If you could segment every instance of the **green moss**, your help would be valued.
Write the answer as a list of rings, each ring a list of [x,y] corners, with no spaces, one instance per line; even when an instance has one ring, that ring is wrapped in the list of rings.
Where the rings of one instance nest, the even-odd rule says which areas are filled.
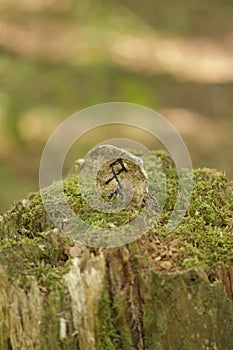
[[[233,264],[233,237],[232,233],[233,225],[232,217],[233,207],[233,183],[228,180],[224,174],[208,169],[199,169],[194,171],[194,185],[192,198],[187,215],[176,229],[171,235],[183,241],[176,259],[176,263],[182,267],[186,268],[195,265],[205,265],[210,266],[221,261],[228,267]]]
[[[177,247],[178,251],[171,258],[173,265],[184,269],[193,266],[203,266],[207,269],[217,263],[222,263],[228,267],[233,264],[233,234],[232,236],[233,226],[232,214],[233,212],[233,182],[229,180],[223,172],[218,172],[212,169],[200,169],[194,170],[194,185],[191,199],[187,213],[177,228],[168,235],[166,231],[166,225],[169,219],[171,211],[175,202],[177,194],[177,174],[172,164],[163,159],[163,162],[167,180],[167,199],[164,210],[157,223],[148,235],[150,241],[157,238],[160,239],[162,244],[168,245],[174,240],[178,241]]]
[[[232,349],[232,334],[233,324],[232,303],[225,296],[225,291],[221,282],[215,282],[212,286],[208,281],[206,274],[201,270],[193,268],[182,273],[171,275],[167,273],[157,273],[151,270],[148,286],[148,290],[144,292],[144,304],[143,321],[144,327],[146,348],[151,350],[168,349],[187,349],[198,350],[204,344],[211,349]]]
[[[131,333],[129,324],[128,324],[126,319],[127,307],[126,297],[123,293],[116,296],[115,295],[114,301],[112,306],[113,312],[116,315],[113,315],[113,322],[115,326],[118,331],[118,338],[115,339],[115,349],[118,350],[133,350],[132,334]]]
[[[112,315],[111,302],[108,291],[107,282],[106,282],[103,290],[101,298],[99,302],[98,312],[98,316],[95,330],[97,342],[96,346],[96,350],[100,350],[104,349],[107,350],[115,350],[116,346],[119,342],[119,335],[114,325]]]
[[[74,173],[68,177],[64,184],[64,191],[67,197],[68,202],[74,210],[82,220],[93,226],[102,227],[108,227],[112,224],[116,226],[121,226],[128,222],[131,215],[131,211],[127,208],[121,212],[113,213],[108,213],[100,212],[91,208],[88,203],[84,201],[81,195],[80,189],[78,185],[78,175]]]
[[[233,222],[232,218],[233,206],[233,183],[226,178],[224,173],[206,169],[198,169],[194,171],[194,186],[191,200],[187,214],[177,228],[169,236],[166,232],[166,226],[176,199],[178,181],[177,174],[172,160],[162,150],[154,153],[157,160],[156,169],[162,168],[166,178],[166,187],[167,193],[165,206],[155,226],[147,235],[151,239],[156,236],[166,245],[173,240],[178,240],[178,251],[173,258],[173,265],[185,268],[195,265],[210,266],[218,262],[222,262],[228,266],[233,263],[233,237],[232,232]],[[60,234],[53,236],[53,225],[46,215],[40,195],[36,193],[29,196],[29,200],[16,203],[11,210],[4,214],[0,222],[0,237],[2,238],[1,249],[7,249],[6,246],[13,247],[18,244],[33,252],[28,255],[28,260],[41,261],[54,265],[60,259],[65,261],[65,247],[70,244],[69,239]],[[94,226],[108,227],[112,225],[121,226],[124,231],[124,224],[132,218],[132,211],[126,209],[118,213],[102,213],[89,207],[82,197],[78,184],[77,174],[73,173],[64,182],[64,191],[71,206],[81,219]],[[156,183],[158,179],[152,161],[148,158],[145,165],[150,176]],[[56,183],[51,186],[56,192]],[[42,245],[46,246],[43,250],[38,247]],[[58,205],[55,195],[54,205]]]
[[[233,265],[233,221],[232,217],[233,207],[233,184],[223,173],[208,169],[198,169],[194,171],[194,186],[188,211],[178,227],[171,233],[166,233],[166,226],[175,203],[178,189],[178,177],[172,160],[163,152],[154,152],[157,160],[156,168],[150,158],[145,160],[145,166],[150,177],[156,184],[157,194],[161,196],[164,189],[163,184],[159,185],[160,169],[166,176],[166,187],[167,193],[165,206],[155,226],[145,235],[128,246],[131,262],[140,272],[140,283],[147,305],[144,311],[146,336],[144,341],[149,344],[151,349],[160,349],[161,335],[164,331],[163,326],[167,321],[164,313],[155,311],[164,306],[159,304],[162,299],[170,311],[169,302],[177,304],[178,294],[174,294],[173,284],[163,284],[163,279],[170,278],[162,274],[160,279],[154,276],[151,281],[152,290],[148,292],[143,272],[148,276],[150,269],[177,271],[195,266],[202,266],[207,273],[217,264],[221,263],[227,267]],[[79,348],[78,337],[74,336],[75,332],[69,294],[62,278],[70,268],[70,248],[73,244],[72,240],[55,228],[45,211],[40,193],[30,194],[27,200],[19,201],[6,213],[0,217],[0,272],[3,276],[2,283],[22,288],[26,293],[33,294],[33,281],[36,281],[45,312],[40,316],[41,349],[51,348],[58,349]],[[109,283],[107,276],[98,306],[98,317],[96,317],[95,332],[97,349],[133,349],[132,330],[127,317],[128,297],[119,287],[113,295],[109,294]],[[73,173],[63,182],[64,192],[70,205],[81,219],[94,226],[108,227],[112,225],[120,226],[124,233],[124,225],[135,215],[130,208],[115,214],[102,213],[90,208],[81,196],[77,174]],[[185,281],[188,295],[195,296],[195,312],[198,316],[209,303],[208,298],[213,299],[211,292],[205,293],[206,299],[199,300],[199,294],[194,289],[189,293],[189,282]],[[53,183],[48,192],[53,195],[54,208],[63,214],[56,193],[59,183]],[[65,318],[68,336],[64,340],[59,339],[59,317]],[[189,348],[189,343],[184,333],[180,339],[183,348]],[[81,271],[85,267],[86,259],[82,251],[79,256],[81,260]],[[85,251],[96,255],[98,250],[90,248]],[[5,346],[8,340],[2,335],[2,342]],[[155,325],[154,321],[158,316],[159,320]],[[54,334],[50,339],[48,334]],[[5,329],[3,324],[1,332]]]

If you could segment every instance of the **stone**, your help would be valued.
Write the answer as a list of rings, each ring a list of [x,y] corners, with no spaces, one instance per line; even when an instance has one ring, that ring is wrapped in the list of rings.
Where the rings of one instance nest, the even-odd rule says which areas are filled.
[[[105,202],[110,204],[115,202],[120,208],[128,206],[141,206],[148,193],[148,181],[146,173],[143,166],[143,160],[127,151],[111,145],[100,145],[91,150],[87,155],[84,162],[80,167],[80,182],[85,194],[90,194],[90,187],[101,199],[101,203]]]

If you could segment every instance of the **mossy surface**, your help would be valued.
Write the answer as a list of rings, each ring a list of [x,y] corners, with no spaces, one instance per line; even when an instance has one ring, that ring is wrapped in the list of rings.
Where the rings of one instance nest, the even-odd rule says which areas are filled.
[[[194,184],[191,201],[187,212],[180,224],[173,232],[167,234],[166,226],[176,199],[178,188],[178,177],[172,161],[164,152],[158,151],[154,153],[166,176],[166,187],[167,191],[165,207],[154,227],[138,241],[139,251],[152,262],[154,257],[156,262],[155,267],[161,262],[170,260],[169,269],[181,269],[201,265],[205,267],[210,267],[219,262],[229,266],[233,264],[233,221],[232,217],[233,209],[233,182],[227,179],[224,173],[209,169],[200,169],[194,170]],[[40,194],[36,193],[30,195],[28,199],[18,202],[5,214],[0,219],[0,235],[1,243],[0,248],[1,252],[0,257],[8,268],[12,264],[7,264],[7,259],[15,258],[15,266],[10,268],[17,270],[17,260],[21,269],[23,265],[26,271],[33,270],[39,277],[40,271],[52,266],[61,268],[68,258],[67,251],[72,242],[69,238],[56,230],[46,214]],[[89,207],[82,197],[78,184],[77,173],[73,173],[64,182],[64,191],[71,206],[81,219],[94,226],[101,227],[108,227],[112,224],[118,226],[122,226],[129,221],[132,213],[126,209],[118,213],[102,213]],[[147,166],[155,178],[153,163],[150,166],[149,159]]]
[[[146,347],[151,350],[180,350],[197,350],[201,349],[222,350],[222,349],[231,350],[233,346],[233,305],[225,296],[225,292],[222,284],[218,281],[211,285],[208,280],[207,275],[201,270],[197,268],[192,268],[177,274],[170,275],[165,272],[159,274],[151,270],[149,279],[148,288],[143,291],[144,301],[143,319],[144,323],[144,332]]]
[[[155,225],[139,239],[120,249],[104,249],[105,273],[103,267],[103,260],[99,261],[101,250],[81,246],[58,230],[47,216],[39,193],[31,194],[28,198],[16,203],[9,211],[0,217],[0,270],[2,290],[19,293],[17,301],[10,297],[8,304],[27,305],[29,315],[35,305],[42,308],[38,315],[40,341],[35,349],[119,349],[133,349],[138,343],[138,350],[148,345],[148,349],[162,349],[168,340],[168,335],[163,336],[162,323],[175,321],[167,316],[170,310],[168,302],[166,314],[159,314],[159,323],[153,323],[157,315],[152,312],[156,304],[157,311],[164,294],[158,285],[168,284],[166,291],[168,298],[174,296],[174,291],[177,287],[174,280],[169,287],[169,274],[176,274],[194,267],[202,269],[213,282],[217,279],[211,275],[218,264],[227,268],[233,265],[233,183],[227,179],[224,173],[208,169],[194,169],[194,184],[191,201],[186,214],[178,227],[168,235],[166,226],[175,203],[178,190],[178,177],[172,160],[163,152],[154,152],[157,162],[156,169],[162,169],[166,177],[166,186],[167,192],[165,206]],[[78,184],[78,176],[75,171],[63,183],[64,192],[70,205],[80,218],[93,226],[102,227],[121,226],[123,233],[125,224],[136,214],[128,209],[115,214],[102,213],[92,209],[83,199]],[[22,311],[16,311],[17,326],[11,326],[12,316],[3,306],[9,296],[5,291],[0,298],[0,349],[17,349],[13,345],[17,343],[20,334],[26,334],[25,325],[18,326]],[[78,258],[78,265],[74,273],[77,285],[83,298],[81,305],[86,305],[86,300],[91,300],[86,309],[77,313],[72,305],[79,305],[72,288],[72,278],[68,285],[63,278],[71,272],[73,258]],[[224,309],[228,304],[224,301],[221,306],[215,290],[200,281],[200,295],[206,286],[210,298],[210,307]],[[159,174],[154,171],[153,162],[147,158],[147,169],[151,178],[158,184]],[[182,333],[181,343],[183,347],[188,349],[193,342]],[[93,296],[89,284],[92,279],[97,283],[98,293]],[[185,281],[181,293],[186,293],[184,298],[188,298],[189,282]],[[151,271],[156,274],[164,272],[168,276],[157,280],[151,275]],[[88,331],[93,338],[90,343],[86,342]],[[15,337],[10,330],[20,329]],[[80,334],[76,329],[83,325],[84,329]],[[56,193],[56,182],[50,186]],[[92,315],[89,323],[88,312]],[[165,189],[162,185],[157,191]],[[98,282],[93,276],[99,276]],[[193,303],[197,307],[198,299]],[[218,326],[217,320],[213,325]],[[54,334],[53,339],[48,336]],[[143,210],[143,205],[138,211]]]

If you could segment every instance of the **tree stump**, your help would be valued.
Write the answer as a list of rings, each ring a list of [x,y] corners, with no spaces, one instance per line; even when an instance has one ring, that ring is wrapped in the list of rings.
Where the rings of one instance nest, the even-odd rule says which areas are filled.
[[[233,185],[223,173],[208,169],[198,169],[194,171],[195,180],[192,199],[187,213],[180,225],[172,233],[166,234],[165,226],[177,193],[177,181],[176,172],[169,157],[160,151],[154,153],[166,173],[168,194],[165,207],[155,226],[145,235],[133,242],[122,247],[102,249],[84,246],[72,240],[53,226],[46,214],[39,193],[31,194],[28,198],[18,202],[6,213],[0,217],[0,350],[56,350],[60,349],[95,350],[131,350],[177,350],[190,349],[233,350],[233,222],[232,218],[233,206]],[[75,173],[64,182],[64,190],[71,205],[77,214],[90,222],[99,222],[97,214],[89,211],[81,197]]]

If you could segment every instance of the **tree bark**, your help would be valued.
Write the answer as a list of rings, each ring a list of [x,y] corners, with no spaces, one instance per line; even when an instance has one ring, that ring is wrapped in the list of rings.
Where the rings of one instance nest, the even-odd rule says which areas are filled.
[[[136,255],[129,247],[124,247],[89,256],[82,264],[80,259],[74,258],[68,272],[61,276],[61,289],[48,291],[37,283],[33,276],[25,289],[18,285],[17,280],[12,283],[1,268],[0,289],[0,350],[24,350],[39,349],[43,350],[70,349],[90,350],[99,349],[136,349],[140,350],[175,349],[233,349],[233,305],[227,296],[223,282],[216,280],[211,284],[206,274],[202,269],[192,268],[182,272],[171,273],[148,270],[141,264]]]
[[[219,262],[208,267],[204,264],[187,268],[173,258],[179,251],[183,253],[185,230],[179,238],[174,238],[178,231],[174,233],[173,238],[162,238],[156,230],[123,247],[106,249],[88,248],[70,240],[56,229],[51,228],[37,194],[27,200],[18,203],[7,213],[0,217],[0,350],[96,350],[131,350],[181,350],[185,349],[198,350],[203,349],[233,350],[233,266],[223,262]],[[226,232],[232,232],[232,222],[221,213],[221,218],[227,221]],[[222,256],[220,260],[230,261],[227,256],[232,254],[232,246],[229,246],[228,254]],[[206,199],[202,197],[198,205],[202,206]],[[232,187],[226,182],[227,189],[232,192]],[[232,207],[231,203],[227,208],[228,214]],[[192,220],[192,207],[188,218]],[[220,220],[216,214],[216,223]]]

